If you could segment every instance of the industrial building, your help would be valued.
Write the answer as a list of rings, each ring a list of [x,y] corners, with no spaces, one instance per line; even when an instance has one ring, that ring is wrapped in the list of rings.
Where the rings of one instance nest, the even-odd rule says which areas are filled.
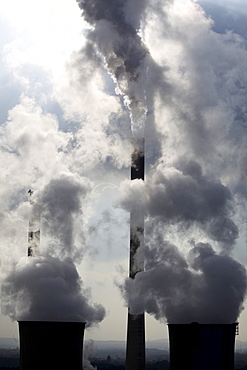
[[[236,331],[238,327],[238,323],[228,324],[206,324],[193,323],[189,324],[168,324],[170,349],[170,370],[177,370],[185,369],[189,370],[234,370],[234,352]]]
[[[20,370],[57,370],[64,369],[82,370],[82,364],[83,342],[85,323],[81,322],[63,322],[41,321],[19,321],[20,355]]]

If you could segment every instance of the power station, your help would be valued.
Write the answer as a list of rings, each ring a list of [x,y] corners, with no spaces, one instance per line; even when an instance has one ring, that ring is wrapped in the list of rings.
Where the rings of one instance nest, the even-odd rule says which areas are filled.
[[[65,369],[82,370],[83,339],[85,326],[85,322],[41,321],[19,321],[20,353],[20,370],[42,370]],[[238,329],[238,323],[226,324],[201,324],[196,322],[189,324],[168,324],[170,351],[170,370],[180,370],[184,368],[190,370],[234,370],[234,358],[235,336]],[[145,370],[145,321],[144,312],[137,315],[128,312],[126,358],[126,370]],[[142,251],[144,244],[144,212],[141,206],[131,210],[130,221],[130,249],[129,278],[135,279],[136,274],[144,270],[144,262]],[[133,149],[131,161],[131,180],[144,179],[145,158],[144,153],[144,139],[136,139],[133,143]],[[37,251],[40,241],[40,230],[38,218],[32,215],[29,223],[28,256],[33,257]],[[30,203],[33,204],[31,190],[30,192]]]

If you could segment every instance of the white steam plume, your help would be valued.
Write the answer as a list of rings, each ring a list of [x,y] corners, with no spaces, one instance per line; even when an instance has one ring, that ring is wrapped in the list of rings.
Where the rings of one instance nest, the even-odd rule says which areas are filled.
[[[177,167],[169,167],[159,166],[153,174],[148,179],[145,184],[139,180],[122,182],[122,190],[119,202],[122,207],[129,211],[133,206],[141,204],[142,210],[152,217],[156,217],[157,221],[166,225],[180,225],[187,228],[195,225],[204,231],[212,240],[217,241],[224,251],[230,250],[233,246],[238,236],[238,228],[232,219],[233,213],[233,196],[229,188],[213,177],[203,175],[201,166],[196,161],[190,161],[187,163],[183,160],[181,164],[177,163]]]
[[[197,243],[190,251],[188,260],[178,250],[175,246],[164,241],[158,246],[151,246],[147,251],[149,258],[149,262],[146,267],[146,271],[139,273],[134,281],[127,280],[123,289],[125,295],[127,295],[132,314],[137,314],[144,309],[157,319],[163,321],[167,320],[170,323],[190,323],[196,321],[200,323],[231,323],[236,321],[243,308],[243,301],[245,296],[247,284],[246,273],[245,268],[238,262],[229,256],[225,255],[217,254],[209,244]]]
[[[2,289],[4,300],[5,314],[9,315],[13,320],[50,321],[75,321],[86,322],[88,326],[102,321],[105,315],[105,309],[100,305],[91,304],[90,299],[90,291],[84,287],[72,259],[68,258],[61,260],[54,257],[27,257],[21,259],[7,278],[4,283]]]
[[[85,248],[85,239],[83,227],[83,218],[82,199],[85,199],[91,189],[90,181],[86,178],[63,173],[58,178],[52,179],[44,188],[34,205],[34,212],[40,214],[41,218],[41,227],[43,231],[43,235],[47,237],[49,241],[46,252],[49,255],[61,257],[70,257],[75,261],[80,262]]]
[[[90,290],[85,288],[74,263],[81,261],[85,246],[85,238],[83,230],[82,201],[90,191],[90,183],[87,179],[63,173],[57,178],[52,179],[45,187],[32,206],[34,213],[39,215],[42,221],[41,234],[41,243],[34,257],[23,257],[12,269],[2,284],[3,312],[13,320],[76,321],[86,322],[87,327],[103,320],[106,310],[100,305],[90,303]]]

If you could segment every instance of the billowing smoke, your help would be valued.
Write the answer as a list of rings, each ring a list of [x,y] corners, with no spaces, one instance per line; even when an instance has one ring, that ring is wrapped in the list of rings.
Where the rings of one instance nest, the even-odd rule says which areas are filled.
[[[155,245],[150,246],[147,251],[148,261],[145,272],[138,273],[135,280],[130,279],[126,281],[123,291],[129,303],[132,314],[137,314],[144,309],[158,320],[164,321],[166,320],[170,323],[190,323],[195,321],[201,323],[231,323],[236,321],[243,308],[242,304],[246,293],[246,288],[247,284],[245,268],[238,262],[229,256],[216,253],[213,249],[211,245],[204,243],[198,243],[190,250],[188,260],[183,256],[175,246],[165,241],[161,242],[157,240]]]
[[[75,321],[86,322],[88,326],[96,323],[102,321],[105,315],[105,309],[100,305],[91,304],[90,299],[90,291],[84,287],[73,261],[68,257],[62,260],[54,257],[43,257],[23,257],[13,269],[5,281],[2,289],[5,299],[4,305],[5,309],[4,313],[10,316],[12,320],[65,321]]]
[[[76,268],[75,262],[81,262],[85,245],[85,238],[83,230],[82,201],[90,191],[90,183],[88,179],[62,173],[59,177],[52,179],[37,196],[31,208],[32,212],[41,219],[41,243],[34,252],[34,257],[23,257],[12,269],[6,278],[2,286],[3,312],[14,320],[75,321],[85,322],[88,326],[102,321],[105,315],[105,309],[100,305],[91,303],[90,289],[85,288]]]
[[[119,201],[122,207],[129,211],[133,206],[142,205],[143,212],[147,212],[152,217],[156,217],[157,221],[161,222],[165,225],[176,224],[184,228],[196,225],[214,240],[218,242],[224,250],[230,250],[238,236],[238,229],[231,217],[233,214],[233,198],[230,190],[217,179],[203,175],[201,166],[196,161],[190,161],[187,163],[184,162],[176,167],[172,167],[166,168],[162,166],[158,167],[153,175],[144,183],[139,180],[133,182],[129,181],[122,182],[122,197]]]
[[[239,231],[233,219],[234,215],[234,205],[233,196],[229,188],[213,177],[204,175],[200,166],[195,162],[183,162],[182,166],[165,168],[160,165],[145,183],[138,180],[131,182],[127,180],[122,183],[122,196],[119,200],[119,204],[127,210],[140,204],[147,217],[145,232],[146,245],[144,252],[146,263],[145,271],[138,273],[135,279],[127,279],[124,285],[120,287],[132,314],[139,314],[144,310],[152,315],[158,320],[166,320],[170,323],[189,323],[195,321],[202,323],[230,323],[236,321],[243,308],[243,304],[246,294],[247,284],[246,271],[243,265],[230,256],[238,237]],[[195,242],[199,239],[204,242]]]

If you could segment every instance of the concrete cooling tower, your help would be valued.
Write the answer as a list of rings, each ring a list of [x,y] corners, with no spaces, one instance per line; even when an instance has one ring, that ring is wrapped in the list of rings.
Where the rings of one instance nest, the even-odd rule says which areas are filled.
[[[237,327],[237,323],[229,324],[204,324],[192,323],[190,324],[168,324],[169,331],[170,353],[170,370],[177,370],[185,369],[189,370],[234,370],[234,356],[235,336]]]
[[[81,322],[52,322],[48,321],[44,322],[38,321],[19,321],[20,355],[20,370],[70,370],[82,370],[82,358],[83,342],[85,323]]]

